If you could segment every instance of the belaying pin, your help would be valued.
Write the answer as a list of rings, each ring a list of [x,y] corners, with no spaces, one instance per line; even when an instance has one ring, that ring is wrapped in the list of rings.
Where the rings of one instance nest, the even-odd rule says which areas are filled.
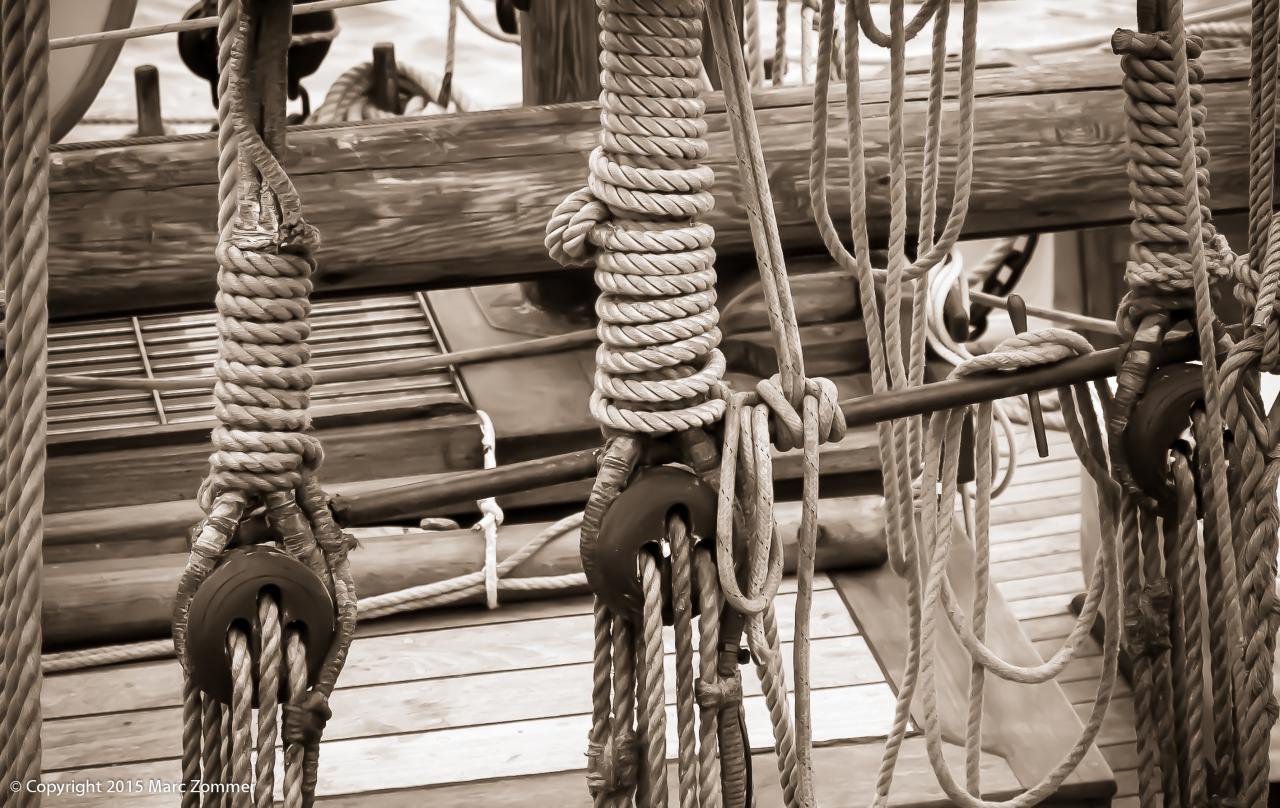
[[[1168,452],[1191,426],[1191,412],[1198,406],[1202,406],[1203,390],[1202,370],[1198,364],[1178,363],[1159,368],[1150,378],[1125,427],[1122,438],[1129,473],[1137,487],[1163,507],[1173,503],[1175,493],[1167,457]]]
[[[230,704],[232,695],[231,662],[227,640],[228,631],[235,625],[247,630],[256,638],[261,630],[258,621],[259,597],[265,590],[278,599],[281,629],[301,629],[306,648],[309,679],[314,680],[322,665],[335,630],[334,604],[326,585],[311,569],[285,552],[266,544],[233,549],[219,566],[202,582],[190,604],[185,666],[193,682],[206,694],[225,704]]]
[[[675,465],[641,469],[609,506],[601,522],[600,532],[589,563],[584,563],[589,585],[594,593],[615,613],[639,618],[643,613],[644,600],[639,559],[641,553],[650,553],[659,564],[664,594],[670,592],[671,567],[662,550],[662,543],[667,537],[667,519],[676,512],[686,519],[693,543],[715,535],[717,492],[691,471]],[[670,597],[664,597],[663,618],[668,625],[673,619]],[[692,594],[691,601],[696,611],[698,598]]]

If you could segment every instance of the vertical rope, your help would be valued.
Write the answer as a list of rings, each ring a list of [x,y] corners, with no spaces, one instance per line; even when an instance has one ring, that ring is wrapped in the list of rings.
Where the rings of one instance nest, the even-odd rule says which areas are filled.
[[[230,782],[237,788],[227,796],[231,808],[248,808],[252,799],[251,793],[242,793],[238,789],[254,782],[253,761],[251,756],[253,713],[252,701],[254,696],[253,669],[248,637],[242,628],[234,627],[228,634],[232,676],[231,733],[227,736],[231,743],[231,771]]]
[[[6,728],[0,749],[0,769],[15,783],[39,778],[41,767],[40,653],[42,636],[40,619],[46,426],[45,419],[48,320],[47,301],[49,103],[48,99],[48,0],[6,0],[0,4],[0,139],[2,143],[3,199],[4,374],[0,394],[3,399],[3,470],[0,474],[4,508],[0,554],[0,607],[3,647],[0,689],[0,725]]]
[[[1185,665],[1180,666],[1186,685],[1183,696],[1175,706],[1178,711],[1177,723],[1187,731],[1187,763],[1184,793],[1186,804],[1193,807],[1205,804],[1207,793],[1203,728],[1203,712],[1206,701],[1204,688],[1202,616],[1201,612],[1200,553],[1194,477],[1186,456],[1181,452],[1174,452],[1172,467],[1179,509],[1177,516],[1179,593],[1178,602],[1181,608],[1181,658],[1185,659]]]
[[[201,762],[201,729],[202,699],[200,689],[188,678],[184,676],[183,689],[183,719],[181,764],[183,782],[191,782],[203,779],[200,766]],[[193,789],[185,789],[181,798],[181,808],[198,808],[200,799],[199,793]]]
[[[302,638],[295,628],[285,631],[285,665],[287,680],[288,705],[297,709],[302,707],[307,693],[308,679],[306,667],[306,653]],[[304,742],[298,740],[287,740],[284,749],[284,787],[283,792],[285,808],[302,808],[306,803],[304,760],[306,751]]]
[[[278,701],[280,690],[280,675],[283,665],[280,612],[274,596],[260,596],[258,613],[260,646],[257,659],[258,730],[256,740],[254,803],[256,808],[274,808],[276,744],[278,737]]]
[[[677,747],[680,808],[699,808],[699,776],[695,729],[695,673],[693,669],[692,560],[691,535],[682,515],[674,514],[667,519],[667,537],[670,549],[671,573],[671,604],[673,612],[676,691]]]
[[[644,750],[640,760],[640,774],[637,792],[637,802],[644,808],[658,808],[667,804],[666,723],[662,628],[662,598],[660,576],[655,560],[645,552],[639,556],[644,600],[643,620],[637,638],[637,688],[639,700],[637,718],[639,742]]]
[[[700,708],[698,728],[699,734],[699,789],[701,805],[705,808],[716,808],[722,805],[721,769],[717,746],[719,716],[724,706],[723,690],[714,686],[720,684],[717,670],[719,659],[719,614],[721,603],[717,582],[717,571],[709,549],[695,550],[694,556],[700,613],[699,622],[699,678],[695,685]]]

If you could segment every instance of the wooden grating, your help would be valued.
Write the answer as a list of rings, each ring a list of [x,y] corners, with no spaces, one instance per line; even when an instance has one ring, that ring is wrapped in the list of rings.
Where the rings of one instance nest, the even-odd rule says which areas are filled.
[[[217,353],[215,315],[212,309],[71,323],[53,327],[49,343],[50,373],[118,377],[211,377]],[[318,371],[439,355],[443,350],[425,295],[416,292],[315,302],[311,320],[312,368]],[[51,386],[47,411],[51,438],[66,440],[112,436],[159,427],[205,429],[213,424],[211,392],[198,389],[156,392],[130,391],[90,391]],[[311,395],[314,415],[370,410],[415,403],[466,404],[466,397],[452,369],[439,369],[408,376],[367,381],[317,384]]]

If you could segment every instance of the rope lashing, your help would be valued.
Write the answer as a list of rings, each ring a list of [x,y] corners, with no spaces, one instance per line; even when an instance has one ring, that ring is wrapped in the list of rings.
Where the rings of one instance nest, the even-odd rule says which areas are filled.
[[[498,530],[504,519],[504,514],[494,497],[488,497],[476,502],[482,516],[472,528],[484,535],[484,585],[487,608],[494,609],[498,607],[499,578],[497,552]],[[496,438],[492,420],[482,409],[475,412],[481,423],[481,441],[483,457],[483,468],[490,469],[496,467]]]
[[[320,733],[329,714],[327,703],[354,634],[356,601],[347,555],[353,543],[336,525],[315,475],[323,455],[318,441],[309,431],[308,313],[317,233],[303,218],[299,197],[276,155],[284,151],[284,58],[289,44],[290,6],[252,1],[223,0],[219,8],[220,110],[220,216],[218,318],[219,345],[211,468],[198,497],[208,515],[193,535],[191,555],[175,597],[174,645],[188,679],[184,704],[183,772],[203,772],[204,781],[250,782],[249,769],[257,769],[257,804],[270,803],[269,777],[261,772],[274,765],[274,748],[261,748],[254,759],[248,741],[254,673],[245,665],[246,637],[230,634],[232,689],[229,709],[209,692],[194,693],[190,679],[199,663],[187,641],[192,621],[212,619],[192,607],[200,598],[201,584],[225,564],[237,525],[250,510],[263,505],[268,525],[283,551],[328,598],[333,641],[308,648],[297,632],[286,632],[284,658],[287,685],[283,727],[286,806],[310,805],[316,787]],[[277,632],[268,625],[259,634],[268,644]],[[275,721],[263,715],[260,702],[259,723]],[[194,805],[198,795],[189,795],[184,803]]]
[[[48,70],[50,10],[48,0],[2,0],[0,6],[0,200],[2,207],[3,297],[3,378],[0,387],[3,415],[0,440],[0,604],[0,727],[0,769],[14,784],[38,779],[41,772],[41,599],[44,478],[46,451],[48,240],[49,102]],[[14,804],[35,804],[38,798],[19,794]]]

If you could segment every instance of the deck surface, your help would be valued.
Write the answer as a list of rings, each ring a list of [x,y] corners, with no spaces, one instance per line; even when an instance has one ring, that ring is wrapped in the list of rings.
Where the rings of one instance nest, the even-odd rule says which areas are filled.
[[[588,600],[580,597],[508,606],[495,611],[449,611],[375,621],[362,627],[333,702],[334,714],[325,737],[321,793],[340,804],[364,804],[369,791],[382,793],[376,804],[393,805],[410,790],[580,770],[589,706],[591,616]],[[44,762],[48,781],[177,780],[180,739],[180,675],[175,662],[163,661],[49,676],[45,684]],[[1079,468],[1059,435],[1045,461],[1024,454],[1016,484],[994,504],[994,578],[1036,646],[1052,650],[1071,625],[1066,602],[1082,585],[1078,550]],[[892,688],[831,578],[819,576],[813,616],[813,695],[816,743],[848,743],[869,759],[892,719]],[[1117,774],[1121,797],[1136,790],[1128,688],[1115,703],[1100,745]],[[1101,657],[1093,643],[1068,670],[1063,689],[1079,711],[1086,710]],[[45,800],[47,805],[172,805],[173,795],[66,794]],[[753,672],[744,668],[749,730],[755,747],[770,746],[769,719]],[[782,637],[792,635],[795,584],[788,580],[778,601]],[[992,788],[1017,788],[1017,781],[999,758],[989,761],[987,783]],[[907,771],[923,764],[921,738],[908,741]],[[932,782],[932,773],[916,770],[898,780],[906,788]],[[673,735],[673,675],[667,666],[669,729]]]

